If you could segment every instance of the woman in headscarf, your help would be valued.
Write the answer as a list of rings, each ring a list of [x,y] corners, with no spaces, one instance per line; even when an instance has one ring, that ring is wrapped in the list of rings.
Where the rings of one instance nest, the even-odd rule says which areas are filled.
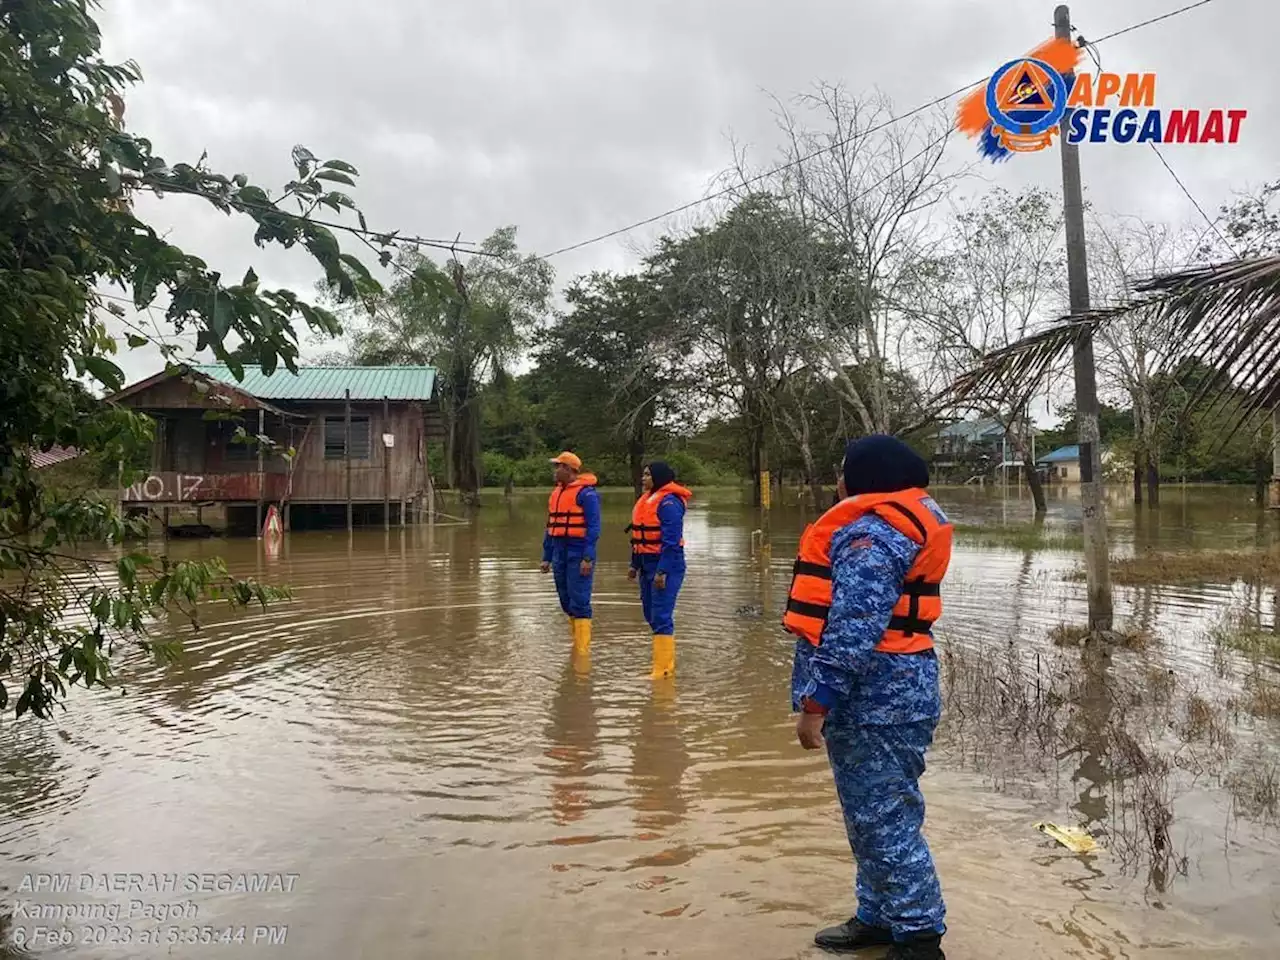
[[[656,679],[673,676],[675,667],[674,607],[686,570],[684,553],[683,522],[687,503],[693,494],[675,481],[675,471],[664,461],[654,461],[645,467],[642,476],[643,493],[635,505],[629,530],[632,548],[630,579],[639,579],[643,611],[653,635],[653,660],[651,678]]]
[[[825,744],[856,865],[856,913],[847,922],[819,931],[815,944],[835,953],[880,946],[889,947],[884,960],[946,960],[940,943],[946,930],[945,907],[933,861],[922,831],[926,806],[918,784],[940,714],[939,673],[932,628],[942,613],[941,591],[951,558],[953,527],[927,490],[930,475],[925,461],[898,438],[876,434],[847,444],[839,486],[839,502],[807,528],[801,539],[784,619],[785,628],[797,636],[791,689],[799,742],[806,749],[820,749]]]

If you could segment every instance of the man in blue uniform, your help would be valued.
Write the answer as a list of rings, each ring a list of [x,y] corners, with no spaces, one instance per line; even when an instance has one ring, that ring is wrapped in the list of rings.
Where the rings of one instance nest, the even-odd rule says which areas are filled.
[[[816,934],[815,944],[833,952],[848,952],[888,945],[891,960],[942,960],[945,910],[933,862],[922,832],[925,808],[918,782],[940,713],[939,672],[930,634],[931,620],[942,612],[938,587],[950,558],[951,528],[942,511],[924,491],[929,481],[927,464],[899,439],[872,435],[847,445],[838,492],[841,501],[811,528],[826,538],[818,552],[801,550],[787,617],[816,617],[810,636],[797,640],[792,681],[793,710],[799,711],[796,736],[805,750],[826,747],[857,868],[855,917]],[[816,585],[829,577],[826,604],[806,602],[796,584],[807,572]]]
[[[569,619],[574,651],[578,654],[586,654],[590,647],[592,619],[591,597],[597,545],[601,530],[600,500],[596,489],[597,479],[593,474],[583,472],[580,458],[566,450],[553,459],[555,485],[549,496],[547,520],[543,544],[541,569],[543,573],[552,572],[562,610]]]

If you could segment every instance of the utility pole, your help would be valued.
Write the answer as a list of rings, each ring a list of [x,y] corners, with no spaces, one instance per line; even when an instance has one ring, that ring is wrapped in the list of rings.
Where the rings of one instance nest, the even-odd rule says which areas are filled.
[[[1086,327],[1078,333],[1073,349],[1077,421],[1080,451],[1081,494],[1088,602],[1089,628],[1095,632],[1112,629],[1113,610],[1101,461],[1098,400],[1092,330]],[[1071,115],[1069,107],[1063,117],[1060,133],[1069,296],[1071,314],[1079,316],[1090,310],[1090,300],[1078,145],[1069,143],[1067,134]],[[1070,9],[1064,4],[1056,8],[1054,18],[1056,37],[1071,41]]]

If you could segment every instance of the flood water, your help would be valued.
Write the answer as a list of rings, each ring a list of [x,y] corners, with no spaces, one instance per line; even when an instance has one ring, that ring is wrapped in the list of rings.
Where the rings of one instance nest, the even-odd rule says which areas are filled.
[[[650,648],[634,585],[626,581],[629,496],[606,494],[590,662],[575,662],[550,578],[538,572],[543,499],[491,497],[475,525],[291,535],[274,558],[256,541],[171,542],[171,557],[223,555],[234,573],[294,586],[294,601],[237,615],[213,606],[178,668],[121,663],[122,691],[78,695],[57,722],[0,726],[0,910],[13,913],[7,927],[67,929],[71,945],[38,945],[31,956],[316,958],[731,957],[746,960],[817,956],[811,932],[852,913],[852,866],[824,754],[797,747],[788,703],[792,643],[778,625],[803,511],[775,509],[771,560],[752,551],[758,516],[736,492],[696,494],[685,522],[689,572],[677,610],[677,678],[657,685],[647,679]],[[939,640],[947,675],[946,714],[924,783],[930,838],[949,908],[948,958],[1280,957],[1280,841],[1274,817],[1277,724],[1229,707],[1246,668],[1215,651],[1205,632],[1224,610],[1254,603],[1270,623],[1271,598],[1228,587],[1116,589],[1117,616],[1146,625],[1157,638],[1145,652],[1117,652],[1101,680],[1082,682],[1081,654],[1048,641],[1051,627],[1084,620],[1083,585],[1067,578],[1077,553],[970,544],[962,537],[947,585]],[[1157,512],[1133,512],[1118,492],[1111,518],[1116,553],[1149,547],[1248,548],[1275,541],[1280,518],[1255,511],[1245,490],[1173,490]],[[955,520],[993,525],[1029,519],[1030,502],[967,489],[937,492]],[[1097,854],[1076,856],[1035,830],[1039,821],[1085,826],[1100,839]],[[291,874],[267,892],[202,891],[199,875]],[[1222,708],[1225,726],[1183,730],[1186,697]],[[1078,502],[1065,495],[1052,503],[1049,529],[1078,523]],[[166,875],[173,887],[140,892],[112,874]],[[1112,748],[1122,727],[1148,758],[1122,763]],[[70,875],[70,891],[24,891],[48,874]],[[1152,843],[1153,807],[1170,810],[1165,843]],[[30,919],[33,904],[67,908],[67,919]],[[1079,697],[1064,706],[1048,693],[1055,683],[1074,685]],[[156,922],[156,906],[173,905],[177,917]],[[1034,705],[1019,721],[1007,704]]]

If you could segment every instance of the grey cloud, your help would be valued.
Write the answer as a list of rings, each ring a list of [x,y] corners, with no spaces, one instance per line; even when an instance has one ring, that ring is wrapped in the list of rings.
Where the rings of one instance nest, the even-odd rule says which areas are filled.
[[[169,158],[195,158],[206,148],[217,169],[249,172],[260,183],[280,183],[291,175],[287,152],[295,142],[354,163],[363,175],[356,195],[372,226],[428,236],[480,239],[501,224],[518,223],[523,247],[545,252],[655,214],[699,196],[731,159],[729,136],[749,144],[759,163],[775,156],[777,138],[766,90],[786,98],[820,80],[841,81],[854,91],[880,86],[903,111],[982,75],[1050,35],[1053,4],[983,0],[964,2],[789,2],[475,2],[375,0],[359,5],[333,0],[116,0],[101,14],[110,57],[138,59],[148,80],[129,96],[127,120]],[[1280,11],[1261,0],[1225,0],[1102,45],[1106,67],[1157,71],[1163,106],[1242,106],[1251,110],[1240,145],[1165,148],[1166,158],[1210,212],[1236,187],[1274,175],[1274,62],[1270,49]],[[1108,145],[1082,154],[1089,198],[1102,209],[1187,221],[1198,215],[1146,147]],[[272,281],[309,288],[316,276],[304,254],[257,251],[250,229],[197,206],[166,201],[147,210],[188,247],[231,273],[253,263]],[[1090,1],[1072,7],[1075,24],[1090,38],[1174,8],[1173,0]],[[661,225],[556,259],[560,282],[589,269],[626,267]],[[991,183],[1058,185],[1058,157],[1045,153],[981,171]],[[947,150],[949,164],[974,160],[973,145],[957,137]]]

